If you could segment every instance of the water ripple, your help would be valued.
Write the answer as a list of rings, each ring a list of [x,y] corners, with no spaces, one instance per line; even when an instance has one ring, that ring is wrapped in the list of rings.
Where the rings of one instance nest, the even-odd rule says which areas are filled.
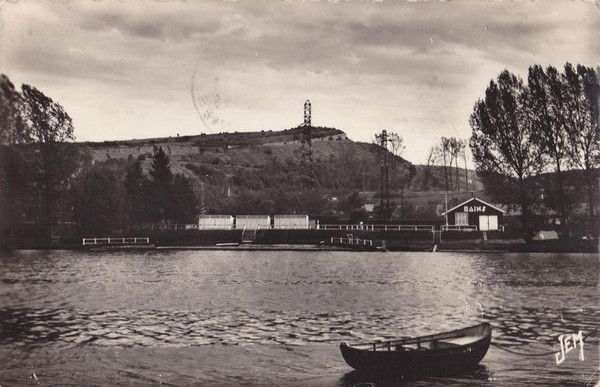
[[[388,311],[353,313],[323,313],[309,314],[235,310],[231,311],[213,310],[200,312],[151,310],[87,312],[64,309],[1,309],[0,313],[3,317],[0,343],[27,345],[48,342],[60,342],[72,345],[82,344],[104,346],[193,346],[215,344],[233,345],[278,343],[288,345],[304,345],[310,343],[337,343],[341,341],[366,341],[391,339],[403,335],[426,334],[431,332],[411,316]],[[495,307],[485,312],[484,319],[492,323],[494,330],[494,342],[516,346],[532,343],[553,344],[558,334],[563,332],[592,331],[597,323],[598,308],[566,310],[559,316],[550,308],[529,308],[507,309]],[[444,316],[445,324],[450,328],[465,322],[463,317]]]

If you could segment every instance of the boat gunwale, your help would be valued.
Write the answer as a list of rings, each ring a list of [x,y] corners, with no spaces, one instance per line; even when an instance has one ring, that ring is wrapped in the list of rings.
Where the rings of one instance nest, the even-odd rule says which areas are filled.
[[[417,337],[400,339],[395,340],[366,342],[349,344],[343,341],[341,344],[353,350],[369,352],[374,352],[373,348],[377,349],[378,348],[387,349],[393,345],[411,344],[420,343],[425,343],[444,338],[451,339],[449,338],[463,337],[465,336],[452,336],[452,334],[456,334],[462,332],[481,327],[483,332],[477,339],[469,343],[462,344],[458,344],[452,349],[457,349],[464,347],[472,346],[482,340],[484,340],[492,334],[490,323],[485,322],[476,325],[445,332]]]

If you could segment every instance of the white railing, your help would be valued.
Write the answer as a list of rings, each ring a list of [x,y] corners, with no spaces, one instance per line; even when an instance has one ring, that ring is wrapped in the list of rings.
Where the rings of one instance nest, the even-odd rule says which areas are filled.
[[[477,231],[478,229],[477,225],[442,225],[441,228],[442,231]]]
[[[113,238],[110,237],[106,238],[83,238],[82,242],[84,246],[87,245],[114,245],[145,244],[149,244],[149,237],[118,238]]]
[[[344,244],[356,246],[356,245],[361,246],[373,246],[373,241],[371,240],[356,238],[349,236],[347,237],[331,237],[331,244],[338,243],[343,245]]]
[[[293,230],[308,229],[310,228],[308,224],[304,224],[300,225],[301,224],[297,225],[274,225],[270,228],[275,229],[286,229]]]
[[[318,229],[325,230],[348,230],[371,231],[426,231],[433,232],[436,226],[432,225],[393,225],[357,224],[342,224],[336,225],[326,224],[318,225]]]
[[[171,226],[174,230],[193,229],[198,229],[200,225],[196,224],[174,224]]]
[[[247,226],[243,224],[236,225],[226,224],[219,225],[217,224],[183,224],[161,225],[146,224],[138,228],[142,230],[230,230],[234,229],[241,230],[245,228],[253,228],[258,230],[281,229],[295,230],[308,229],[327,230],[372,231],[423,231],[434,232],[435,225],[392,225],[370,224],[326,224],[308,225],[304,224],[300,225],[257,225]],[[463,227],[477,227],[475,226],[460,226]]]
[[[243,224],[237,224],[232,228],[239,230],[243,230],[248,229],[259,230],[270,229],[273,227],[270,225],[258,225],[254,224],[250,225],[245,224],[241,223]]]

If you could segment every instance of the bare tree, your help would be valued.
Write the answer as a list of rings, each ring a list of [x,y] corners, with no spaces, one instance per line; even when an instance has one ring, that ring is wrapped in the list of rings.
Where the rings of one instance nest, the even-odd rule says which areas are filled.
[[[401,157],[406,147],[404,144],[403,138],[398,134],[394,132],[388,132],[388,137],[389,149],[390,151],[394,156]]]
[[[453,137],[444,138],[448,152],[450,156],[450,161],[449,165],[450,169],[454,168],[454,175],[455,173],[454,182],[455,184],[453,188],[459,190],[460,190],[460,179],[459,175],[460,171],[459,164],[459,158],[465,147],[465,143],[463,140]]]
[[[422,189],[426,189],[429,185],[430,180],[432,176],[431,171],[433,166],[437,163],[438,159],[438,150],[437,146],[431,146],[428,153],[424,174],[423,178]]]
[[[442,137],[440,147],[439,145],[439,150],[442,156],[444,174],[445,182],[445,190],[448,191],[452,188],[452,174],[448,172],[448,167],[452,165],[451,155],[449,143],[449,139],[445,137]]]
[[[443,163],[445,183],[447,191],[455,189],[460,190],[460,179],[459,175],[460,171],[459,164],[459,158],[465,147],[465,141],[454,137],[441,137],[440,144],[436,146],[436,153],[438,153]]]

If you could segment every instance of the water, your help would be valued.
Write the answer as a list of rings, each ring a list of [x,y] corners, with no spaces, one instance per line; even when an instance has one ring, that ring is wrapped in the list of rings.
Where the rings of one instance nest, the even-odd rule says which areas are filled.
[[[600,321],[598,256],[579,254],[407,253],[178,251],[126,252],[23,251],[0,255],[0,385],[112,385],[116,384],[227,385],[354,385],[361,382],[390,383],[354,373],[342,360],[338,347],[341,341],[360,341],[426,334],[486,321],[493,325],[493,342],[521,352],[544,352],[559,349],[558,334],[592,331]],[[567,354],[566,360],[557,366],[553,355],[523,358],[492,347],[477,370],[457,378],[426,378],[404,381],[408,385],[455,384],[524,385],[583,385],[592,378],[599,379],[599,341],[595,334],[584,342],[585,361],[579,361],[577,350]]]

